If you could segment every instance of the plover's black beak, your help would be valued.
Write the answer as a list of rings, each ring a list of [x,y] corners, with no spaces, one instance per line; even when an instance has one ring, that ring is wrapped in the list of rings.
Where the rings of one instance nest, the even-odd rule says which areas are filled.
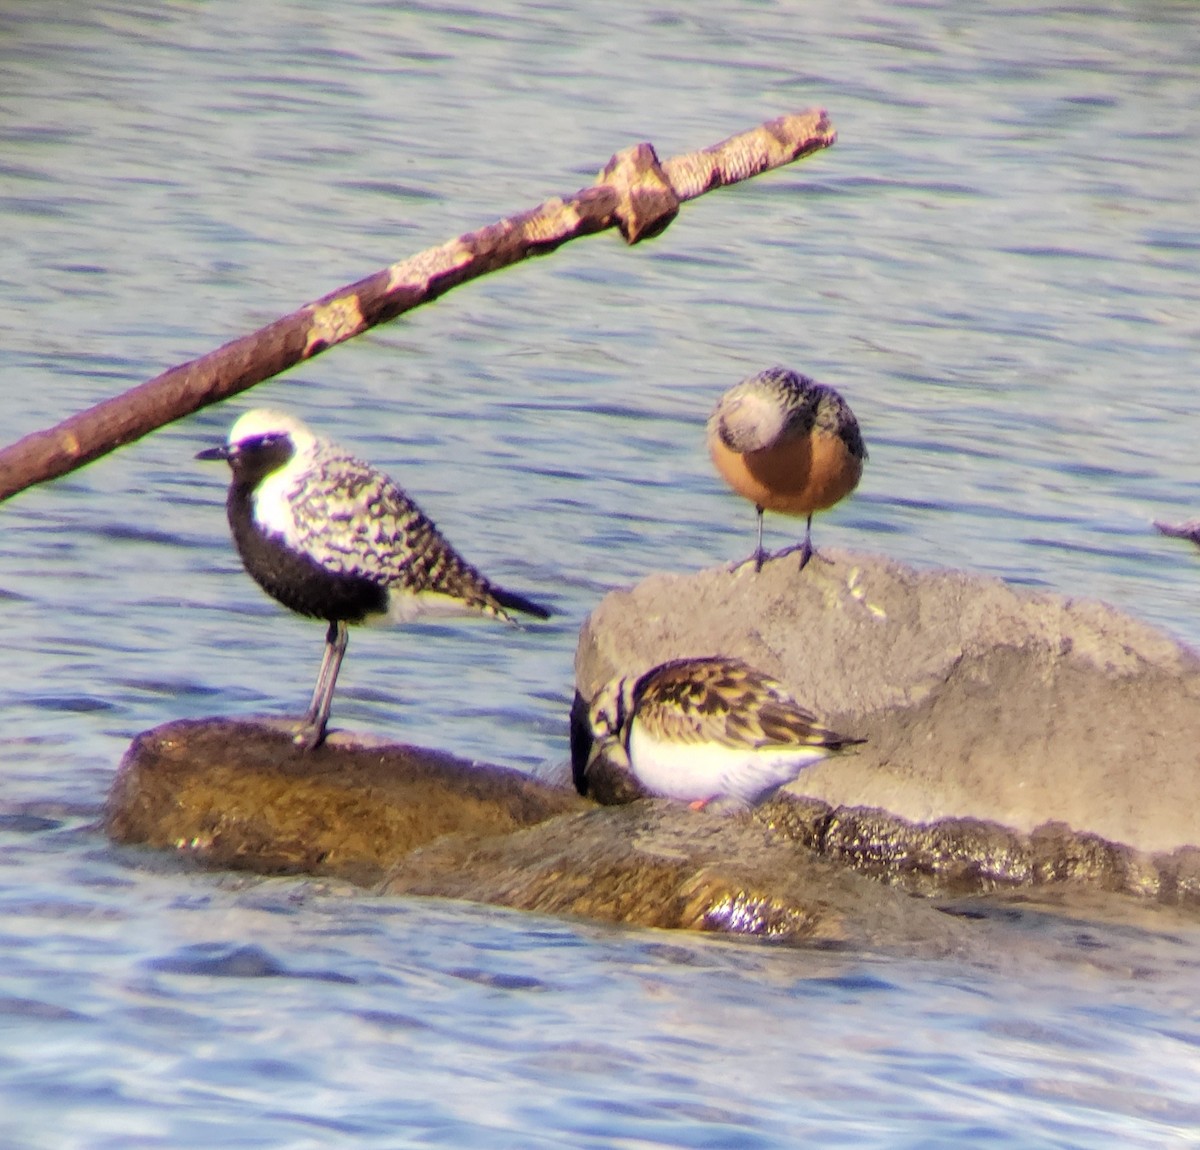
[[[204,461],[227,460],[230,458],[231,452],[230,448],[226,445],[207,449],[196,454],[195,459]]]
[[[569,737],[572,765],[573,782],[581,795],[587,795],[587,769],[596,756],[596,744],[588,715],[588,705],[577,690],[574,697],[569,716]]]

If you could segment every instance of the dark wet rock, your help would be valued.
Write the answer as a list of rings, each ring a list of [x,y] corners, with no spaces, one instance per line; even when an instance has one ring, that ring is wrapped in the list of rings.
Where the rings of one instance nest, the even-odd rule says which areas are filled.
[[[1036,882],[1029,839],[1000,825],[972,819],[949,819],[930,824],[913,824],[877,808],[834,808],[820,800],[783,794],[755,809],[753,817],[785,838],[879,880],[925,895],[952,895],[962,893],[981,893]]]
[[[207,719],[169,723],[137,736],[124,758],[106,805],[105,829],[113,841],[179,850],[205,865],[272,873],[314,873],[372,883],[407,852],[444,834],[457,833],[485,835],[509,832],[585,805],[574,793],[537,782],[521,772],[483,764],[473,764],[439,752],[334,734],[315,752],[296,749],[284,723]]]
[[[944,827],[946,867],[1020,875],[1024,853],[991,837],[972,847],[970,823],[951,833],[949,820],[982,820],[1026,836],[1047,821],[1148,853],[1200,843],[1200,805],[1194,801],[1200,772],[1200,657],[1170,637],[1103,604],[1016,589],[996,579],[947,570],[921,571],[875,556],[824,549],[802,572],[795,555],[768,562],[757,575],[751,565],[687,575],[653,575],[632,589],[607,595],[584,624],[577,653],[576,686],[586,698],[610,675],[638,673],[670,658],[719,654],[741,657],[779,678],[797,698],[837,729],[868,737],[868,745],[810,767],[790,789],[840,809],[877,808],[910,823]]]
[[[916,825],[882,810],[870,808],[834,808],[819,800],[782,794],[755,809],[751,817],[788,841],[882,882],[925,896],[943,897],[1055,886],[1082,891],[1102,891],[1131,896],[1200,911],[1200,849],[1191,846],[1160,853],[1141,852],[1086,832],[1076,832],[1063,823],[1048,822],[1026,835],[981,819],[950,819]]]

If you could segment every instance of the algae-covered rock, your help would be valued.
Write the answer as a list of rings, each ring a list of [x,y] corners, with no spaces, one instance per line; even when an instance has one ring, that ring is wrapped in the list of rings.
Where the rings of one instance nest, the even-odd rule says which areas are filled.
[[[773,675],[832,727],[868,737],[866,746],[808,768],[792,789],[840,808],[876,807],[916,824],[963,818],[987,820],[1026,834],[1050,820],[1144,851],[1168,851],[1200,840],[1200,657],[1162,632],[1099,603],[1015,589],[997,579],[948,570],[919,571],[880,557],[824,549],[801,572],[795,555],[770,561],[756,574],[752,565],[683,575],[658,574],[603,599],[582,627],[576,661],[576,687],[586,699],[611,675],[638,673],[671,658],[719,654],[741,657]]]
[[[494,834],[515,830],[584,805],[577,796],[506,768],[469,763],[444,753],[335,734],[313,752],[295,748],[286,723],[208,719],[170,723],[139,735],[126,753],[107,802],[105,826],[113,841],[181,850],[207,865],[247,869],[263,873],[316,873],[369,882],[413,848],[447,833]]]
[[[925,904],[826,860],[777,830],[745,818],[726,818],[663,802],[600,809],[567,789],[547,786],[513,770],[461,761],[438,752],[334,735],[318,750],[304,753],[293,745],[287,724],[214,719],[170,723],[136,737],[124,758],[106,806],[106,828],[113,841],[175,850],[206,866],[275,874],[306,873],[337,876],[395,893],[434,895],[621,923],[754,935],[789,942],[886,946],[941,954],[962,944],[963,926]]]
[[[1028,836],[975,819],[913,824],[881,810],[840,808],[784,794],[750,812],[731,817],[657,800],[603,808],[513,771],[461,761],[433,751],[335,736],[318,752],[298,752],[284,724],[208,720],[168,724],[136,738],[126,755],[106,807],[106,830],[116,842],[171,849],[204,865],[272,874],[334,875],[390,892],[461,898],[519,909],[646,926],[751,935],[783,942],[877,948],[935,955],[961,949],[976,915],[966,909],[940,914],[935,898],[1023,891],[1117,892],[1192,911],[1200,906],[1200,849],[1152,856],[1050,823]]]
[[[1048,822],[1025,834],[986,820],[955,818],[915,824],[877,808],[834,808],[819,800],[782,793],[754,810],[752,818],[786,840],[878,880],[924,896],[939,897],[1058,886],[1083,891],[1099,891],[1130,895],[1193,911],[1200,909],[1200,849],[1186,845],[1170,852],[1143,852],[1087,832],[1076,832],[1064,823]]]

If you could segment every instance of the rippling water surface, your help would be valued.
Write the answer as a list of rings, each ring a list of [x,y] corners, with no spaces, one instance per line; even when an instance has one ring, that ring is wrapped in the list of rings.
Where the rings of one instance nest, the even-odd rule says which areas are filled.
[[[149,855],[111,851],[92,826],[129,737],[171,717],[297,710],[312,689],[322,632],[274,606],[241,573],[226,536],[223,473],[192,461],[250,403],[287,406],[396,474],[463,552],[502,583],[552,601],[556,621],[518,632],[479,622],[354,635],[334,721],[534,769],[563,760],[575,630],[603,592],[659,568],[696,569],[749,551],[753,513],[722,490],[702,451],[702,424],[715,395],[741,376],[781,361],[840,387],[858,412],[872,455],[860,493],[817,523],[817,539],[1107,600],[1197,644],[1197,556],[1148,526],[1200,512],[1195,432],[1200,418],[1200,13],[1188,3],[969,6],[927,4],[533,5],[214,3],[9,5],[0,16],[0,384],[7,442],[156,374],[399,258],[588,182],[613,151],[645,138],[670,156],[813,103],[830,108],[840,143],[799,166],[690,203],[663,237],[634,249],[602,235],[468,287],[253,391],[4,506],[0,571],[5,657],[0,668],[0,1105],[5,1146],[646,1145],[1183,1145],[1199,1143],[1197,930],[1186,922],[1103,929],[1027,915],[1035,961],[972,965],[769,948],[557,922],[446,903],[373,899],[347,888],[194,874]]]

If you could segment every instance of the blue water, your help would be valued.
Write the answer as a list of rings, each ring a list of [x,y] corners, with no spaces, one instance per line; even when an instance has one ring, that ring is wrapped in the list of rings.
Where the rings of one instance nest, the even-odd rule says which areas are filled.
[[[482,281],[0,509],[0,706],[0,1143],[7,1147],[432,1145],[531,1146],[1153,1146],[1198,1144],[1196,923],[1162,914],[1117,927],[1025,913],[988,963],[797,951],[552,921],[439,901],[380,900],[343,886],[194,873],[154,854],[112,851],[93,825],[130,736],[174,717],[297,711],[312,690],[322,631],[270,603],[239,571],[223,517],[224,474],[192,460],[249,404],[284,405],[395,474],[465,555],[501,583],[552,602],[557,619],[519,632],[484,622],[354,634],[335,705],[334,722],[539,771],[562,762],[576,628],[602,593],[658,569],[693,570],[748,553],[754,515],[720,487],[702,448],[703,421],[716,395],[740,377],[779,361],[839,387],[856,409],[872,454],[860,492],[816,523],[816,539],[1106,600],[1197,645],[1199,554],[1153,533],[1149,522],[1199,514],[1200,12],[1187,2],[1086,5],[787,4],[341,5],[206,3],[8,5],[0,15],[0,389],[10,442],[423,248],[588,183],[613,151],[646,138],[666,157],[815,103],[831,110],[840,143],[797,166],[691,202],[661,238],[632,249],[606,234]],[[773,542],[790,542],[795,524],[769,523]]]

